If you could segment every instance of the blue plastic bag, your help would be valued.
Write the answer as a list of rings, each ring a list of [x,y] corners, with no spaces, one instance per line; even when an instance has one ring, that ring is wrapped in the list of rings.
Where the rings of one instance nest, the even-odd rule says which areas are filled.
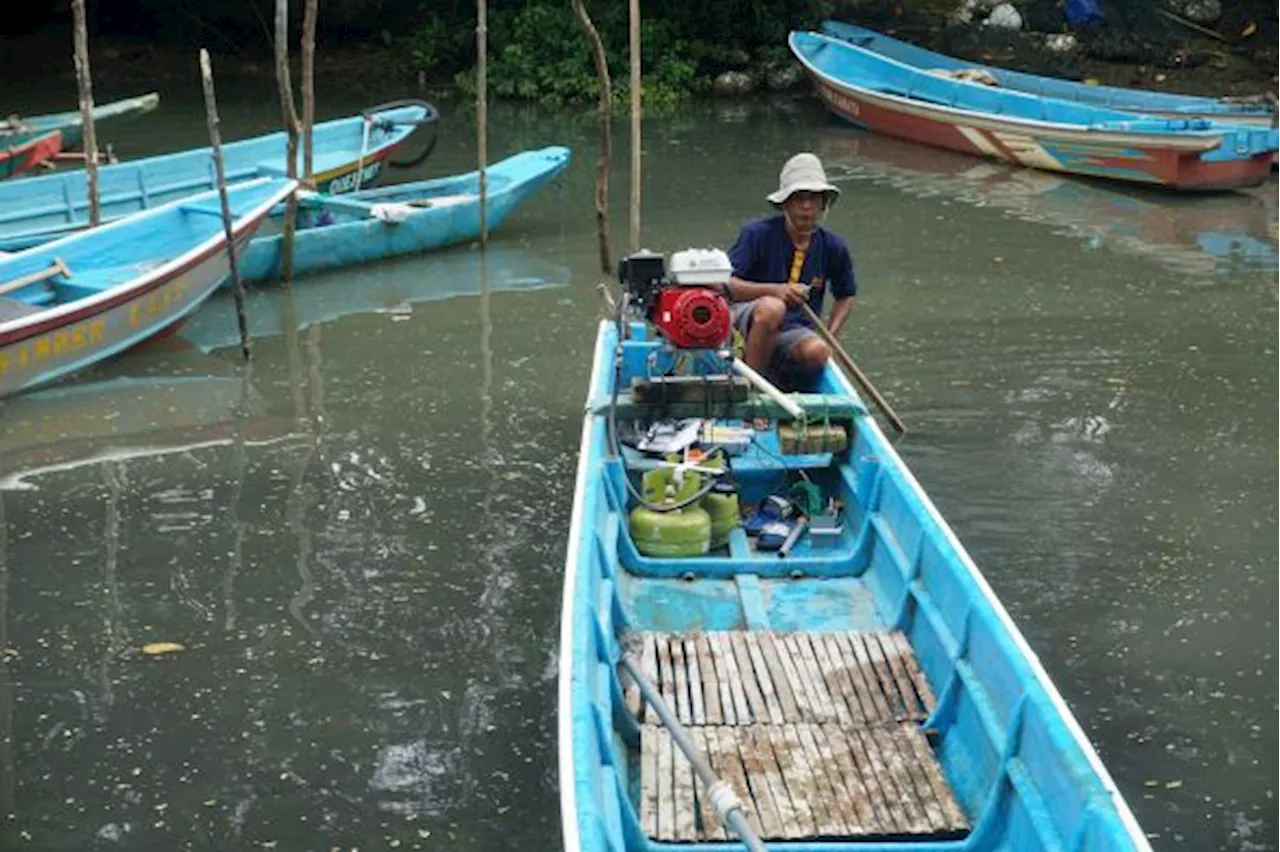
[[[1074,26],[1080,27],[1102,22],[1104,16],[1096,0],[1066,0],[1064,13],[1067,21]]]

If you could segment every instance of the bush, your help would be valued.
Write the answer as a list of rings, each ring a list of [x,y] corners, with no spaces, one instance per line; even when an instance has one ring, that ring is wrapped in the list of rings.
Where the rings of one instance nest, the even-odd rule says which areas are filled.
[[[775,62],[786,56],[785,36],[793,28],[813,25],[832,12],[835,4],[826,0],[747,2],[743,0],[706,0],[700,4],[679,0],[645,0],[641,32],[645,104],[649,107],[669,106],[697,92],[709,90],[713,75],[740,64],[745,54]],[[495,95],[552,104],[587,101],[596,98],[597,78],[590,50],[568,0],[533,0],[527,4],[503,0],[490,4],[487,15],[489,88]],[[410,39],[417,68],[436,77],[451,77],[468,91],[474,91],[475,27],[474,7],[469,4],[452,12],[435,3],[423,9],[424,20]],[[614,1],[587,6],[604,43],[616,100],[620,105],[628,101],[628,4]]]

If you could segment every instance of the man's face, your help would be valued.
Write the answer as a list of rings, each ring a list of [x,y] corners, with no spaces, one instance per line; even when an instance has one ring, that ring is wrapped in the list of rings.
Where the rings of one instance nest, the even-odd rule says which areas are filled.
[[[825,207],[825,200],[822,193],[801,190],[791,194],[783,204],[783,209],[793,228],[802,233],[806,233],[815,230]]]

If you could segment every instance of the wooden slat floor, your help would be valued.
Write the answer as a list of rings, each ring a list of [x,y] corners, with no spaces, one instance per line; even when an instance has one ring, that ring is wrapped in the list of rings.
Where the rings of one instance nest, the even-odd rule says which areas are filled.
[[[902,633],[783,633],[728,631],[681,636],[656,633],[640,634],[642,666],[720,777],[731,784],[743,801],[752,825],[764,839],[827,839],[878,836],[955,836],[969,829],[919,723],[934,706],[934,698]],[[641,724],[641,786],[639,808],[642,826],[651,839],[674,841],[709,841],[728,838],[688,763],[651,708],[644,707],[637,688],[625,678],[629,706]]]

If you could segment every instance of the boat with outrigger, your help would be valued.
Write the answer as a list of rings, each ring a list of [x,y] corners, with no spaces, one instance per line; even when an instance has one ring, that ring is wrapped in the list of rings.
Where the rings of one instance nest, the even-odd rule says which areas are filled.
[[[1150,849],[1144,832],[1052,681],[969,555],[904,463],[847,376],[829,364],[805,393],[786,393],[736,357],[723,288],[731,269],[723,252],[697,250],[664,257],[646,252],[625,258],[618,273],[625,293],[614,320],[599,324],[583,428],[565,572],[559,666],[559,772],[564,848],[569,852],[687,852],[715,848],[827,852]]]

